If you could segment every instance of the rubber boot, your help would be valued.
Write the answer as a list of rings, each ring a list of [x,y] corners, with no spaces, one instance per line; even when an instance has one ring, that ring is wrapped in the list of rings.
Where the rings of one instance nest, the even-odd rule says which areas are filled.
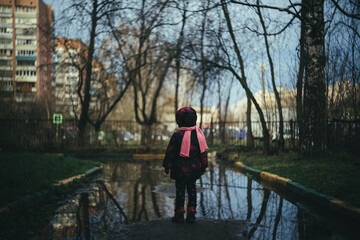
[[[186,222],[188,223],[192,223],[190,224],[196,223],[196,221],[195,212],[189,212],[187,213]]]
[[[184,210],[182,209],[183,210],[176,211],[174,216],[172,218],[172,222],[177,223],[184,223]]]

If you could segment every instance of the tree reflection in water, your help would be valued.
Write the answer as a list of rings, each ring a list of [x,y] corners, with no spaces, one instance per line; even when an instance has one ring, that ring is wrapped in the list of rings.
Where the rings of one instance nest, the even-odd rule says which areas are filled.
[[[73,239],[98,239],[115,237],[125,224],[140,221],[147,221],[172,216],[174,200],[174,184],[172,180],[163,176],[161,162],[157,161],[112,161],[104,164],[103,173],[101,177],[79,193],[76,199],[72,199],[69,203],[61,207],[51,221],[52,239],[62,238]],[[313,221],[311,217],[301,209],[247,177],[234,171],[225,165],[220,164],[211,168],[198,182],[198,217],[214,219],[229,219],[242,220],[248,222],[248,228],[245,233],[249,239],[307,239],[311,237],[329,238],[333,236],[332,229],[325,230]]]

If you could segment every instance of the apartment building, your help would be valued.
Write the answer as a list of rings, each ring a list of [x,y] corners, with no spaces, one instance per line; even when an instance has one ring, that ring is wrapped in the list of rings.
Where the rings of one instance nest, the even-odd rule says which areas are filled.
[[[55,38],[54,65],[54,77],[53,86],[54,92],[55,112],[64,114],[67,119],[77,117],[80,110],[80,101],[78,93],[80,86],[80,92],[83,97],[83,93],[86,76],[86,62],[88,46],[77,39],[74,40],[65,38]],[[103,83],[105,85],[104,66],[100,61],[93,60],[92,65],[92,78],[90,84],[90,94],[91,98],[90,105],[90,114],[95,113],[99,111],[101,102],[105,96]]]
[[[107,86],[107,82],[105,78],[105,74],[104,65],[102,62],[95,60],[92,63],[92,75],[90,91],[91,100],[90,103],[90,110],[95,114],[97,114],[101,109],[101,105],[107,100],[104,98],[109,98],[110,96],[109,87]]]
[[[78,89],[78,85],[80,78],[80,69],[85,69],[85,58],[87,50],[87,45],[82,43],[81,40],[73,40],[65,38],[55,38],[54,63],[54,79],[53,84],[54,94],[55,112],[64,114],[68,117],[74,117],[79,109]],[[85,76],[85,71],[83,73]]]
[[[54,13],[50,6],[45,4],[40,0],[0,0],[0,91],[17,102],[32,102],[38,97],[42,96],[50,97],[51,91],[51,79],[52,43],[51,37],[52,35],[52,24],[54,17]]]

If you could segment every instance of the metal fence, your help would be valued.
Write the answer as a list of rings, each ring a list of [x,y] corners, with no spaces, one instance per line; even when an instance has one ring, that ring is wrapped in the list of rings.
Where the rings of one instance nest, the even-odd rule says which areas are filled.
[[[64,151],[83,147],[78,140],[79,132],[78,134],[77,123],[75,120],[63,120],[62,124],[53,124],[52,120],[44,119],[35,119],[31,120],[17,119],[0,119],[0,129],[1,133],[0,146],[1,150],[50,151]],[[126,146],[140,146],[144,127],[133,121],[105,121],[102,125],[99,132],[95,132],[94,128],[88,124],[85,132],[87,140],[85,148],[105,148],[120,149]],[[327,138],[329,151],[359,151],[360,147],[360,120],[331,120],[328,125]],[[209,145],[218,144],[240,146],[246,147],[247,143],[247,127],[246,122],[215,122],[202,127],[204,133],[208,141]],[[175,126],[174,124],[166,123],[161,123],[154,125],[151,129],[150,137],[153,146],[158,146],[165,147],[172,134],[176,129],[168,126]],[[284,123],[284,131],[285,149],[297,149],[299,144],[299,133],[297,121],[288,121]],[[260,122],[252,122],[252,129],[254,140],[254,147],[261,148],[263,144],[262,128]],[[272,146],[277,146],[279,137],[278,131],[279,122],[267,122]]]

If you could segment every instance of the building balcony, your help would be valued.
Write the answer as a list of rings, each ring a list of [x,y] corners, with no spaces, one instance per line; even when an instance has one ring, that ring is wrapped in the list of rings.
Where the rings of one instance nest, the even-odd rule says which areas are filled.
[[[35,35],[26,35],[22,33],[17,32],[16,34],[16,38],[19,39],[23,39],[36,40],[37,36]],[[10,36],[12,37],[12,33]]]
[[[1,90],[3,91],[10,92],[14,91],[13,90],[13,86],[5,86],[4,88],[3,86]]]
[[[1,27],[12,28],[12,19],[11,17],[11,22],[4,22],[6,23],[2,22],[1,24]],[[0,12],[0,16],[1,18],[1,14]]]
[[[37,77],[35,76],[16,76],[16,81],[19,82],[17,81],[22,82],[35,82],[37,81]]]
[[[12,77],[0,77],[0,81],[12,81],[13,80]]]
[[[36,61],[36,56],[16,56],[16,60],[21,61]]]
[[[3,70],[8,71],[12,71],[12,69],[13,71],[12,66],[0,66],[0,71],[5,71]]]
[[[36,71],[36,66],[21,66],[17,65],[16,68],[16,70],[21,70],[32,71]]]
[[[36,18],[36,12],[15,12],[15,17],[18,18]]]
[[[37,48],[36,45],[30,44],[25,45],[23,44],[17,44],[16,46],[16,50],[33,50],[31,51],[35,50],[36,52]]]
[[[11,44],[0,44],[0,49],[12,49],[13,45]]]
[[[0,54],[0,60],[7,60],[11,61],[12,60],[12,56],[1,56]]]
[[[0,17],[9,18],[13,17],[12,16],[12,12],[0,12]]]
[[[34,87],[26,86],[19,86],[21,87],[17,87],[19,91],[20,90],[22,92],[33,92],[33,89]],[[35,88],[35,92],[36,92],[36,88]]]
[[[23,29],[32,28],[36,28],[36,22],[34,23],[16,23],[16,29]]]

